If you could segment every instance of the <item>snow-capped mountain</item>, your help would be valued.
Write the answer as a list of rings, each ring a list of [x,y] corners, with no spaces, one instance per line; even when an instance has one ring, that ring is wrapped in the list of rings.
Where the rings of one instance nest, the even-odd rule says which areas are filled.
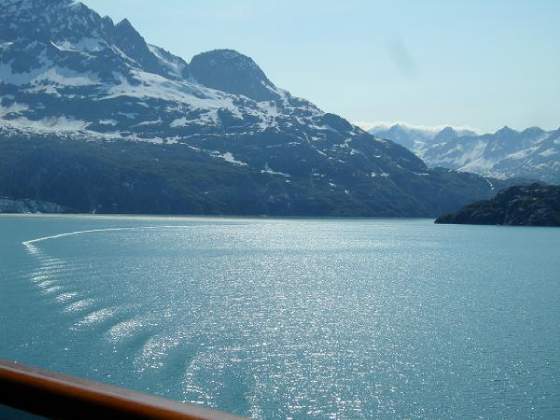
[[[494,133],[481,135],[471,132],[447,127],[435,133],[411,129],[397,125],[387,128],[375,128],[369,131],[379,137],[392,140],[410,149],[432,167],[440,166],[456,170],[476,173],[485,176],[500,178],[523,178],[555,183],[560,183],[560,129],[548,132],[535,126],[519,132],[506,126]]]
[[[153,141],[171,141],[218,130],[226,135],[260,132],[290,123],[296,131],[302,126],[321,125],[324,114],[310,103],[296,99],[273,85],[251,59],[234,51],[222,50],[201,54],[193,58],[191,65],[160,48],[148,45],[127,19],[115,24],[108,18],[102,18],[82,4],[68,0],[4,0],[0,24],[1,49],[0,77],[4,85],[2,112],[5,127],[46,133],[70,131],[91,138],[125,138]]]
[[[356,215],[431,215],[453,210],[474,199],[485,198],[494,193],[492,185],[478,176],[430,169],[416,156],[393,142],[377,139],[338,116],[328,113],[274,85],[252,59],[233,50],[215,50],[196,55],[190,63],[157,46],[148,44],[127,19],[117,23],[72,0],[0,0],[0,154],[0,193],[11,197],[49,201],[81,211],[107,212]]]

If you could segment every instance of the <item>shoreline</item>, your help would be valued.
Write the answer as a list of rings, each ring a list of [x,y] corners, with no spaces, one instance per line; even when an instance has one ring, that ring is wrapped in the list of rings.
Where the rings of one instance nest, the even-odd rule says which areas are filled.
[[[114,218],[125,219],[135,219],[139,220],[146,219],[180,219],[211,220],[283,220],[338,221],[345,221],[356,220],[360,221],[377,220],[409,220],[413,221],[422,220],[435,220],[435,217],[404,217],[374,216],[370,217],[350,216],[270,216],[264,215],[260,216],[254,215],[189,215],[161,215],[139,214],[101,214],[79,213],[0,213],[0,217],[27,218],[85,218],[108,219]]]

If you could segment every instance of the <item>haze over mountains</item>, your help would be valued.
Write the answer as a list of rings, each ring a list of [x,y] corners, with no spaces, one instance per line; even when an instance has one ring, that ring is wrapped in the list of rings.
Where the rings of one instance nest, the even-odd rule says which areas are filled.
[[[232,50],[215,50],[197,55],[189,62],[145,41],[127,19],[117,23],[72,0],[0,0],[0,179],[0,195],[15,199],[46,201],[81,212],[121,213],[319,215],[369,216],[430,216],[452,211],[473,200],[491,197],[500,184],[472,174],[440,169],[428,169],[424,162],[402,146],[372,136],[339,116],[322,111],[313,104],[275,86],[252,59]]]
[[[553,183],[560,183],[560,130],[546,131],[537,127],[531,127],[519,132],[506,126],[494,133],[480,134],[470,130],[460,130],[449,127],[438,130],[425,130],[397,124],[390,127],[375,127],[368,131],[374,135],[395,141],[411,150],[431,167],[443,167],[502,179],[518,177]]]

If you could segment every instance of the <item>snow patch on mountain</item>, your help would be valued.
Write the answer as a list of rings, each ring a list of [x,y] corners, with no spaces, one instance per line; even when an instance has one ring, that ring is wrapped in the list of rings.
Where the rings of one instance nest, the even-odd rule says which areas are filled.
[[[284,172],[276,171],[272,170],[269,166],[268,161],[265,165],[265,169],[261,170],[261,173],[265,173],[267,174],[281,176],[286,178],[290,178],[292,176],[289,174]]]
[[[161,64],[171,71],[176,77],[181,77],[187,68],[187,64],[183,60],[179,58],[174,56],[168,52],[161,48],[150,44],[148,44],[149,50],[157,57]]]
[[[21,113],[25,111],[29,110],[29,105],[17,103],[15,102],[5,106],[0,102],[0,117],[2,118],[8,116],[13,116]]]
[[[244,166],[248,166],[248,164],[235,158],[233,154],[230,152],[223,153],[217,152],[211,152],[211,153],[214,157],[222,159],[227,162],[235,165]]]
[[[85,121],[68,118],[64,116],[52,117],[36,120],[32,120],[25,117],[20,117],[12,119],[6,120],[3,126],[6,128],[11,128],[23,131],[28,131],[36,133],[49,134],[63,134],[77,132],[83,132],[88,127],[89,123]]]
[[[56,42],[51,40],[51,44],[60,51],[66,52],[81,53],[88,53],[99,52],[108,46],[106,42],[99,38],[86,37],[74,42],[66,40]]]

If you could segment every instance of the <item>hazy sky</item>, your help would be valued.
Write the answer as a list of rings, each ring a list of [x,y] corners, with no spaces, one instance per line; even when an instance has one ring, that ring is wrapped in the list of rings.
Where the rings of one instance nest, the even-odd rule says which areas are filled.
[[[252,57],[275,84],[313,102],[326,111],[337,113],[354,122],[401,121],[416,125],[445,125],[466,126],[487,131],[506,125],[520,129],[535,125],[550,129],[560,127],[560,0],[412,0],[406,1],[336,0],[142,0],[84,0],[85,4],[117,21],[126,16],[149,42],[165,48],[189,61],[195,53],[218,48],[232,48]]]

